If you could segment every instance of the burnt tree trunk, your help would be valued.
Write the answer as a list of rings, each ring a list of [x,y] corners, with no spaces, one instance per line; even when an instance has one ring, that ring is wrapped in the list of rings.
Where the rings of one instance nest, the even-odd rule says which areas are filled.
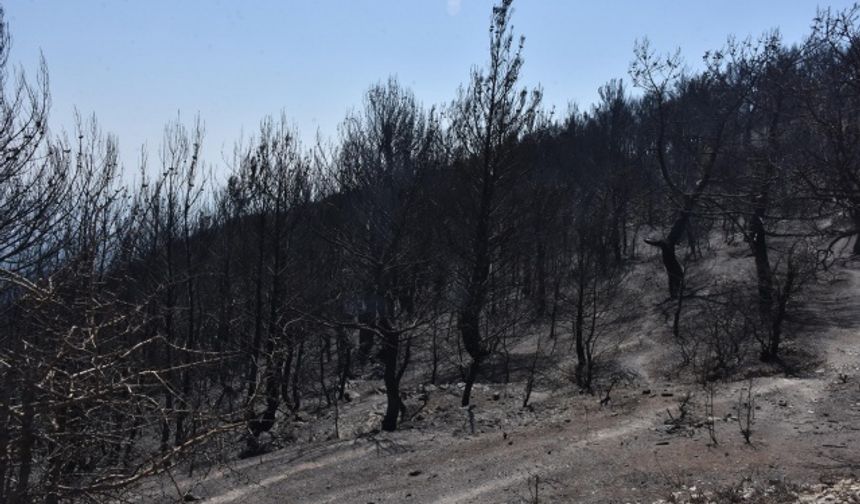
[[[391,326],[387,319],[383,318],[380,325],[380,332],[382,336],[382,350],[381,355],[384,366],[384,382],[386,390],[387,403],[386,410],[382,423],[382,429],[385,431],[392,431],[396,430],[398,417],[401,409],[401,402],[399,388],[398,364],[399,340],[399,335],[396,331],[392,330]]]
[[[253,339],[250,351],[247,378],[247,399],[248,413],[249,417],[254,417],[253,400],[256,394],[258,384],[259,362],[262,340],[263,282],[265,235],[265,212],[261,211],[259,216],[258,229],[258,253],[255,280],[254,325]]]
[[[357,360],[360,367],[366,364],[372,352],[374,344],[374,335],[373,331],[363,326],[368,326],[374,323],[374,316],[375,310],[372,312],[366,307],[358,317],[358,321],[361,326],[359,330],[359,339]]]
[[[749,240],[751,251],[754,257],[756,271],[759,315],[763,328],[768,331],[767,340],[762,347],[761,360],[766,361],[774,360],[779,346],[770,344],[776,335],[777,340],[779,334],[775,334],[774,301],[774,286],[772,269],[769,259],[765,229],[763,219],[766,206],[764,194],[760,194],[756,199],[753,215],[750,222],[750,235]]]
[[[465,386],[461,402],[461,406],[469,406],[471,391],[486,352],[482,344],[480,332],[480,308],[473,302],[468,304],[465,309],[461,311],[458,317],[458,327],[460,331],[464,346],[471,359],[468,372],[466,377]]]
[[[262,422],[260,422],[260,432],[268,431],[274,426],[277,410],[280,405],[280,397],[279,390],[283,379],[281,373],[283,368],[276,355],[278,309],[281,303],[281,295],[282,291],[281,280],[282,259],[281,252],[283,212],[281,206],[280,191],[279,187],[279,195],[276,201],[275,206],[271,250],[273,264],[271,276],[265,357],[266,366],[265,383],[266,408],[262,416]]]
[[[860,255],[860,204],[853,212],[852,211],[854,223],[855,239],[852,250],[852,255]]]
[[[6,490],[8,478],[7,473],[9,470],[9,457],[5,455],[9,452],[11,438],[8,426],[7,428],[0,429],[0,454],[4,454],[0,459],[0,501],[4,502],[8,499]],[[0,389],[0,425],[10,426],[11,410],[10,406],[11,402],[11,392],[13,389],[14,383],[12,370],[7,369],[3,375],[3,385]]]
[[[294,411],[298,411],[301,407],[302,392],[300,388],[300,375],[303,363],[305,339],[305,332],[303,331],[299,342],[293,374],[292,385],[292,406]]]
[[[21,433],[17,448],[17,453],[20,464],[18,469],[17,487],[12,496],[11,502],[16,502],[24,504],[30,502],[30,479],[33,469],[32,462],[32,454],[36,443],[35,426],[35,419],[36,413],[34,405],[35,397],[33,390],[35,380],[29,373],[25,373],[22,393]]]
[[[684,282],[684,270],[676,255],[676,248],[680,240],[688,229],[690,219],[698,198],[696,194],[684,197],[684,205],[678,217],[675,221],[667,237],[661,240],[646,239],[645,243],[660,248],[662,261],[667,274],[668,286],[670,297],[674,299],[682,294],[682,286]]]
[[[785,282],[777,296],[777,304],[772,323],[768,353],[772,358],[777,359],[779,355],[779,349],[782,338],[782,325],[785,320],[789,301],[795,288],[795,284],[798,279],[798,272],[794,265],[789,261]]]
[[[580,260],[579,269],[577,273],[577,294],[576,311],[574,324],[575,347],[577,358],[577,362],[575,370],[575,376],[577,384],[580,388],[587,388],[588,385],[585,379],[585,370],[587,358],[586,354],[583,329],[584,329],[585,303],[585,284],[586,278],[584,261]]]
[[[485,187],[481,216],[476,229],[475,252],[474,261],[469,281],[466,301],[458,314],[458,326],[464,347],[472,360],[466,379],[461,405],[467,407],[470,403],[471,391],[480,369],[480,365],[488,353],[483,343],[480,328],[481,313],[486,302],[490,268],[489,245],[489,211],[488,206],[491,198],[486,192],[490,189]]]
[[[347,380],[352,378],[352,368],[351,363],[352,349],[346,329],[342,327],[338,327],[336,340],[337,350],[337,363],[339,379],[338,392],[338,400],[344,399]]]

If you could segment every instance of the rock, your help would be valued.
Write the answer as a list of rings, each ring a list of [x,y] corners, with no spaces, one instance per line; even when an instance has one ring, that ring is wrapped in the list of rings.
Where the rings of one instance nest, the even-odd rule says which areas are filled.
[[[651,390],[649,389],[645,389],[642,391],[642,395],[649,395],[651,394]]]
[[[492,400],[495,401],[499,401],[501,397],[501,394],[498,392],[494,392],[492,395]]]
[[[420,470],[413,470],[408,473],[409,476],[412,477],[418,476],[422,474],[422,471]]]

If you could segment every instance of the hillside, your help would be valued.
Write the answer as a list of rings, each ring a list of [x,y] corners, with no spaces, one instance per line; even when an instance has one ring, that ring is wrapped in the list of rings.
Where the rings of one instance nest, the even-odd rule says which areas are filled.
[[[627,369],[628,379],[612,387],[605,405],[600,404],[606,389],[594,395],[582,394],[564,374],[572,362],[569,335],[561,334],[556,356],[558,373],[539,377],[528,408],[521,407],[525,383],[478,383],[474,400],[474,434],[469,431],[467,411],[458,406],[462,383],[423,384],[405,383],[410,405],[426,404],[399,432],[376,431],[385,403],[381,381],[355,380],[348,385],[353,400],[340,406],[338,423],[341,439],[334,439],[334,412],[302,413],[291,429],[296,439],[281,450],[240,461],[228,462],[197,480],[177,476],[176,485],[163,479],[149,484],[150,497],[160,494],[163,503],[177,499],[177,488],[211,504],[296,502],[301,503],[655,502],[661,499],[693,499],[706,493],[715,502],[728,502],[730,489],[747,498],[742,502],[796,502],[795,496],[838,492],[858,498],[857,486],[839,482],[835,491],[827,487],[799,489],[801,485],[831,483],[858,476],[860,460],[860,261],[845,261],[823,274],[807,289],[800,317],[792,326],[787,348],[812,352],[811,366],[788,373],[775,368],[753,368],[716,384],[713,405],[716,446],[711,444],[705,407],[708,393],[677,365],[670,328],[649,284],[660,278],[658,256],[641,259],[630,278],[648,310],[616,329],[623,337],[610,360]],[[739,271],[748,266],[749,258],[722,248],[699,262],[698,267],[709,270]],[[745,443],[737,419],[746,414],[740,402],[751,383],[754,418],[749,444]],[[515,352],[526,362],[534,348],[534,338],[522,342]]]
[[[12,36],[0,6],[0,436],[0,504],[52,504],[197,501],[220,503],[341,502],[788,502],[856,500],[860,389],[860,5],[819,9],[802,38],[791,42],[774,30],[749,38],[730,36],[690,66],[679,51],[638,38],[628,61],[598,91],[599,101],[560,113],[526,69],[526,37],[516,29],[514,0],[497,0],[480,28],[486,51],[444,101],[425,104],[427,79],[388,77],[371,84],[328,139],[320,133],[308,145],[288,113],[264,116],[252,136],[240,135],[231,154],[212,167],[204,118],[170,120],[156,149],[141,151],[138,166],[125,167],[118,137],[78,114],[68,133],[49,125],[52,99],[45,59],[30,77],[9,58]]]

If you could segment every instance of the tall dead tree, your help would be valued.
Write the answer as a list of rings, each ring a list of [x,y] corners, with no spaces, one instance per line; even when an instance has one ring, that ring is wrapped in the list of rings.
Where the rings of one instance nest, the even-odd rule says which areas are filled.
[[[242,349],[247,359],[246,378],[245,416],[248,430],[249,454],[258,451],[257,437],[274,426],[282,399],[290,397],[286,390],[293,358],[293,339],[285,336],[295,330],[291,326],[295,314],[290,312],[290,298],[297,296],[290,292],[290,253],[294,245],[293,230],[301,220],[300,216],[309,199],[307,164],[300,152],[297,136],[289,126],[286,117],[282,115],[278,121],[268,117],[261,122],[259,135],[245,151],[240,149],[237,170],[230,178],[229,188],[222,203],[232,208],[232,216],[225,216],[230,225],[239,227],[234,231],[241,237],[251,240],[253,247],[239,251],[224,251],[224,260],[228,260],[235,253],[236,259],[248,274],[250,280],[236,287],[240,292],[246,339]],[[258,402],[263,402],[263,409],[258,411]]]
[[[719,169],[718,163],[727,147],[726,143],[740,107],[753,88],[757,74],[745,72],[745,67],[735,64],[749,49],[749,44],[730,41],[725,49],[705,54],[706,70],[697,76],[684,76],[679,53],[666,58],[656,56],[646,40],[637,45],[630,73],[636,85],[646,92],[643,102],[648,110],[654,131],[652,149],[656,158],[659,171],[667,190],[667,213],[675,214],[669,230],[662,238],[646,238],[645,242],[660,249],[663,264],[667,274],[669,295],[673,298],[680,296],[684,279],[684,269],[676,254],[676,248],[685,236],[692,242],[691,220],[708,195],[708,190]]]
[[[809,135],[801,139],[805,146],[806,166],[799,166],[796,173],[806,186],[806,192],[825,205],[836,205],[831,218],[837,223],[848,220],[848,225],[836,224],[828,232],[832,238],[830,249],[840,240],[854,236],[852,254],[860,255],[860,127],[857,122],[860,102],[860,6],[855,5],[842,11],[821,10],[814,20],[811,34],[802,47],[804,79],[798,81],[795,91],[803,105],[803,116]]]
[[[511,22],[512,0],[503,0],[493,11],[489,33],[490,57],[486,68],[474,68],[468,87],[460,90],[459,97],[450,107],[451,135],[458,160],[453,181],[460,186],[456,203],[457,216],[452,216],[452,223],[457,232],[453,245],[454,252],[461,262],[459,277],[456,281],[460,294],[456,309],[457,324],[463,345],[470,358],[462,400],[464,406],[469,404],[471,391],[483,361],[490,355],[490,342],[486,341],[484,324],[485,310],[491,295],[491,272],[504,276],[501,253],[517,224],[517,209],[513,207],[515,190],[529,168],[518,162],[514,154],[517,144],[532,126],[538,112],[541,96],[540,90],[529,91],[519,87],[519,77],[523,63],[522,52],[524,37],[515,42]]]
[[[343,275],[341,289],[359,305],[358,323],[347,323],[346,327],[355,327],[376,337],[379,343],[387,401],[382,428],[389,431],[394,430],[403,407],[400,396],[399,384],[410,358],[413,339],[433,312],[425,301],[432,250],[424,240],[425,232],[419,219],[428,203],[424,185],[434,160],[434,152],[438,138],[438,124],[434,114],[425,115],[410,91],[402,88],[393,78],[386,83],[374,86],[366,94],[364,110],[347,118],[341,128],[342,142],[334,176],[340,197],[329,200],[344,214],[337,225],[328,230],[330,243],[340,252],[347,275]]]
[[[0,502],[27,503],[33,498],[31,477],[40,471],[36,457],[38,422],[36,407],[39,369],[34,365],[33,339],[26,329],[24,312],[18,307],[20,298],[29,292],[38,291],[38,284],[47,265],[60,249],[63,220],[72,175],[59,160],[66,159],[69,153],[67,148],[58,145],[51,148],[46,141],[47,123],[50,100],[47,69],[42,59],[35,82],[28,81],[25,75],[11,71],[8,62],[12,40],[2,7],[0,7],[0,188],[0,304],[3,314],[0,335],[0,426]]]

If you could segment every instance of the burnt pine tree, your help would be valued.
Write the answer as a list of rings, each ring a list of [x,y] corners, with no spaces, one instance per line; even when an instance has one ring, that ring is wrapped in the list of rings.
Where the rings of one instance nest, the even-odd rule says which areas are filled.
[[[666,187],[669,212],[674,214],[672,223],[664,237],[644,240],[648,244],[659,248],[667,275],[670,298],[681,296],[684,282],[684,269],[676,254],[676,248],[685,236],[693,247],[692,220],[709,196],[709,191],[720,167],[719,163],[730,148],[731,135],[740,108],[754,87],[758,74],[737,63],[748,53],[749,44],[730,41],[726,49],[705,54],[706,70],[695,76],[684,76],[679,53],[664,59],[656,57],[645,40],[636,47],[635,58],[630,71],[636,85],[644,90],[643,106],[649,111],[653,142],[651,149],[655,155],[660,175]]]
[[[460,293],[456,309],[457,326],[465,349],[471,359],[467,374],[462,400],[464,406],[469,404],[471,391],[482,362],[491,354],[491,346],[482,327],[490,292],[491,271],[498,271],[502,264],[501,253],[505,240],[510,237],[516,222],[516,209],[511,207],[516,188],[523,180],[528,168],[517,161],[516,146],[532,126],[537,115],[541,97],[540,90],[529,91],[519,87],[519,75],[523,64],[522,51],[525,39],[521,36],[516,43],[511,24],[511,0],[504,0],[493,9],[490,30],[490,57],[486,68],[474,68],[468,87],[462,90],[450,108],[451,132],[455,151],[460,161],[456,163],[454,181],[458,184],[456,205],[457,215],[452,218],[456,239],[452,241],[455,255],[460,259],[461,267],[457,280]]]
[[[393,78],[386,83],[374,86],[367,92],[363,110],[348,117],[341,127],[342,142],[334,177],[341,196],[335,200],[343,215],[328,231],[329,241],[339,251],[344,263],[341,288],[361,305],[359,323],[345,325],[375,336],[379,343],[387,401],[386,411],[382,423],[383,430],[394,431],[403,408],[400,397],[399,384],[410,358],[412,340],[417,329],[433,311],[422,300],[430,265],[429,250],[423,246],[423,230],[419,219],[427,202],[424,180],[432,162],[438,127],[432,111],[429,116],[422,111],[411,92],[401,87]]]
[[[804,79],[800,81],[795,90],[802,103],[804,124],[808,125],[803,138],[808,145],[805,151],[806,165],[796,171],[799,179],[803,181],[808,193],[824,205],[835,206],[837,221],[847,220],[850,224],[831,230],[835,234],[830,249],[840,240],[855,236],[852,253],[860,256],[860,128],[858,118],[860,107],[860,28],[858,24],[860,5],[856,5],[843,11],[822,10],[814,20],[812,33],[802,48]],[[812,165],[819,169],[808,169]]]

